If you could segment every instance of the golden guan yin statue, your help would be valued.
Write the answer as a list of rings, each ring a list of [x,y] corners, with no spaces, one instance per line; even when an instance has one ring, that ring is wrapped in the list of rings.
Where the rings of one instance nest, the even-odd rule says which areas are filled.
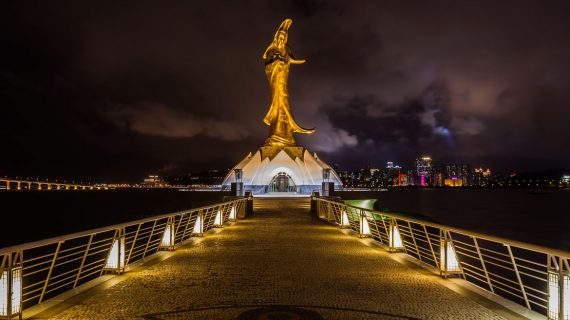
[[[292,64],[303,64],[306,60],[298,60],[293,57],[291,50],[287,44],[288,36],[288,30],[292,23],[292,19],[287,19],[283,21],[275,34],[274,39],[264,52],[263,57],[265,64],[265,72],[269,83],[270,93],[270,103],[269,110],[264,119],[264,123],[270,127],[269,136],[264,145],[270,147],[278,147],[295,146],[295,140],[292,133],[303,133],[308,134],[313,133],[316,129],[304,129],[297,124],[293,117],[289,100],[287,85],[290,66]]]
[[[303,64],[305,60],[298,60],[293,57],[291,50],[287,45],[288,31],[293,20],[287,19],[281,23],[276,33],[273,40],[262,55],[265,62],[265,72],[269,83],[270,93],[270,106],[263,122],[269,126],[269,136],[262,147],[246,156],[229,171],[222,183],[222,190],[233,190],[235,195],[243,195],[243,191],[250,191],[254,194],[263,194],[275,192],[280,194],[287,193],[310,195],[313,191],[321,189],[323,182],[334,183],[335,186],[342,187],[342,182],[332,167],[322,160],[314,153],[301,146],[296,146],[293,133],[312,133],[316,129],[305,129],[299,126],[293,117],[289,100],[287,85],[289,72],[291,64]]]

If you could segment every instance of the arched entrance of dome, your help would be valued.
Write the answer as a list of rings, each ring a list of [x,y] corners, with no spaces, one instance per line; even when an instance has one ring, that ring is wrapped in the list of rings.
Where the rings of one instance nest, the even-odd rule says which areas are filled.
[[[294,182],[292,178],[287,174],[284,172],[279,172],[278,174],[273,177],[269,185],[268,192],[297,192],[297,187]]]

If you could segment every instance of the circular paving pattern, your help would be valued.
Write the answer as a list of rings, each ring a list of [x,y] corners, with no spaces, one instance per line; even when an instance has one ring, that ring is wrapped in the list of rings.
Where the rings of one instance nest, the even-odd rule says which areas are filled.
[[[244,312],[237,317],[238,320],[323,320],[324,318],[316,312],[309,310],[300,308],[284,306],[270,306],[249,310]]]

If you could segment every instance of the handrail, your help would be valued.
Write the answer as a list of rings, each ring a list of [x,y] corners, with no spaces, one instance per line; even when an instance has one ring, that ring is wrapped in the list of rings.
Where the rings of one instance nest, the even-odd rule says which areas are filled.
[[[401,251],[413,259],[438,270],[441,276],[458,276],[473,285],[514,302],[527,309],[545,315],[549,319],[570,319],[570,252],[484,234],[409,217],[403,217],[396,214],[362,208],[336,201],[314,197],[315,209],[319,218],[342,228],[350,228],[362,237],[371,237],[392,252]]]
[[[211,228],[220,227],[227,222],[242,218],[246,215],[247,197],[202,207],[154,216],[104,227],[92,229],[32,242],[12,246],[0,249],[0,319],[18,318],[22,312],[98,278],[107,273],[121,273],[134,263],[140,262],[161,250],[172,250],[194,236],[200,236]]]
[[[2,248],[0,248],[0,255],[12,252],[24,250],[39,246],[41,246],[80,237],[108,231],[115,229],[155,220],[176,215],[188,213],[192,211],[205,210],[218,206],[218,204],[191,209],[163,214],[117,224],[98,228],[91,229],[45,239],[11,246]]]
[[[562,250],[539,245],[509,239],[477,232],[427,221],[409,217],[403,217],[399,215],[382,211],[367,209],[347,204],[343,204],[346,206],[354,209],[363,210],[368,212],[380,214],[387,217],[422,224],[426,226],[437,228],[446,229],[446,230],[471,236],[481,239],[497,242],[501,242],[510,245],[529,250],[537,252],[546,252],[550,254],[566,258],[570,258],[570,252]],[[335,202],[330,200],[319,198],[319,201],[328,202]]]

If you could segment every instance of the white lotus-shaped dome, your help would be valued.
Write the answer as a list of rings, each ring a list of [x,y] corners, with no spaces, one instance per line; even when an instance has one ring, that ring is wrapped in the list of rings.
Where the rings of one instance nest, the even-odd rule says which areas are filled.
[[[330,169],[330,178],[326,181],[331,182],[338,186],[342,186],[342,183],[336,172],[326,163],[318,158],[316,154],[312,154],[304,148],[300,147],[291,147],[279,148],[263,147],[254,154],[250,153],[230,171],[223,181],[223,186],[229,186],[232,182],[236,182],[235,173],[235,169],[242,169],[242,181],[245,186],[267,186],[278,174],[283,173],[289,176],[296,186],[316,186],[320,187],[323,180],[323,169]]]

